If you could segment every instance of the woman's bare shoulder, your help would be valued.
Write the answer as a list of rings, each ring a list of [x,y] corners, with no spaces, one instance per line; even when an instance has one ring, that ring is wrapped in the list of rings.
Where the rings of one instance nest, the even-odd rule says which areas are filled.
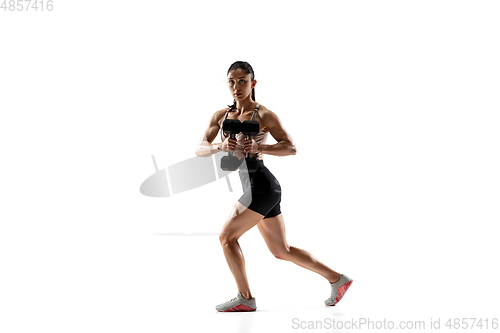
[[[226,113],[229,108],[229,107],[222,109],[215,111],[215,112],[212,116],[211,121],[217,123],[221,120]]]
[[[262,105],[260,105],[258,112],[259,117],[264,121],[266,120],[270,120],[276,118],[277,116],[275,113],[266,107]]]
[[[262,126],[262,130],[265,132],[269,132],[269,125],[272,125],[277,117],[275,113],[263,105],[259,105],[258,115],[258,119],[259,119]]]

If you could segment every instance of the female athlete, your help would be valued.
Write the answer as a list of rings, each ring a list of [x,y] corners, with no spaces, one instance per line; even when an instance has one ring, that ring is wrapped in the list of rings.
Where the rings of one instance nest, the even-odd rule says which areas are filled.
[[[331,286],[331,295],[324,303],[331,307],[340,301],[353,281],[345,275],[337,273],[319,261],[305,250],[287,245],[284,222],[280,209],[281,189],[279,182],[264,164],[263,153],[278,156],[295,155],[297,150],[292,138],[283,127],[277,115],[266,107],[255,102],[255,89],[256,82],[253,69],[247,62],[237,61],[231,65],[227,73],[227,81],[234,103],[228,108],[217,111],[212,115],[208,128],[196,150],[196,156],[209,156],[219,151],[233,151],[233,155],[241,159],[248,153],[257,158],[258,168],[255,174],[239,170],[239,175],[245,192],[236,203],[221,231],[220,240],[226,260],[238,286],[238,295],[230,300],[216,306],[216,310],[220,312],[245,311],[256,311],[256,302],[250,291],[245,269],[245,262],[238,240],[244,233],[256,225],[271,252],[276,258],[289,261],[319,274],[328,280]],[[255,120],[260,123],[260,132],[249,141],[241,132],[233,139],[221,131],[224,119]],[[270,145],[265,144],[269,132],[278,143]],[[213,143],[220,129],[222,143]]]

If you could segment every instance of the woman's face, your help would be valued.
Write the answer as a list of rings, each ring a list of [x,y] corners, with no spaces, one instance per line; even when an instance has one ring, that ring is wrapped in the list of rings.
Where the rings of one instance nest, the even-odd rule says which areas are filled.
[[[232,70],[228,75],[228,83],[229,89],[234,99],[239,100],[243,100],[249,96],[257,81],[251,81],[251,75],[246,73],[241,70]]]

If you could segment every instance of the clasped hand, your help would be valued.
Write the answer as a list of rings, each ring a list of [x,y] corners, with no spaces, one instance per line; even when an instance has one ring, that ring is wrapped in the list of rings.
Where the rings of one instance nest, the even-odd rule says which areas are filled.
[[[256,143],[254,139],[248,140],[250,139],[245,138],[244,143],[244,152],[247,153],[255,153],[259,151],[260,145]],[[227,137],[224,141],[221,147],[223,151],[234,151],[236,148],[237,140],[229,137]]]

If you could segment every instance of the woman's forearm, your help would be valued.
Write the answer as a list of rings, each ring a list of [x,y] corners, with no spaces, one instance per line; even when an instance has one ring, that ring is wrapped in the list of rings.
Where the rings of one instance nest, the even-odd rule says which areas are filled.
[[[219,151],[220,151],[222,143],[214,143],[212,144],[207,141],[203,141],[197,146],[196,151],[196,156],[201,157],[206,157],[210,156]]]
[[[295,155],[297,150],[294,144],[288,141],[281,141],[277,143],[272,145],[262,144],[257,152],[261,154],[266,154],[278,156],[282,156]]]
[[[277,156],[282,156],[295,155],[297,151],[295,145],[288,141],[281,141],[273,145],[263,144],[259,146],[258,153],[263,154],[267,154]],[[196,152],[196,156],[202,157],[206,157],[212,155],[217,152],[221,151],[222,143],[214,143],[212,144],[207,141],[202,141],[197,147]]]

